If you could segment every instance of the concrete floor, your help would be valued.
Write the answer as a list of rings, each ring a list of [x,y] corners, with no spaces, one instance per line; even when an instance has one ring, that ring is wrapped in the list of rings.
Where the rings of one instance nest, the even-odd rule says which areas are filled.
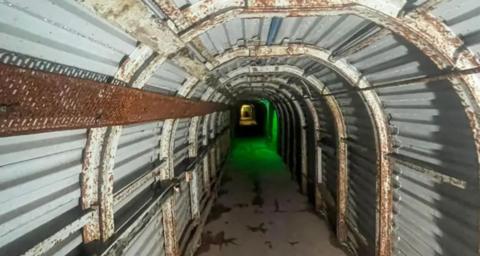
[[[235,141],[232,153],[226,165],[226,171],[222,187],[219,193],[219,197],[212,210],[202,236],[202,243],[196,255],[214,256],[221,255],[235,256],[280,255],[299,255],[303,256],[316,255],[334,256],[346,254],[332,243],[334,239],[325,222],[314,213],[308,203],[307,198],[298,192],[298,186],[292,181],[286,168],[279,157],[263,139],[245,139]]]

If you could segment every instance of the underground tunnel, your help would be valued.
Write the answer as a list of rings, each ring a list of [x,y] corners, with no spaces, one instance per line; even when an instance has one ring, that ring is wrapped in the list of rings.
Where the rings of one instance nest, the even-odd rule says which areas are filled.
[[[203,0],[0,0],[0,255],[120,255],[203,256],[229,255],[469,256],[480,255],[480,60],[480,0]]]

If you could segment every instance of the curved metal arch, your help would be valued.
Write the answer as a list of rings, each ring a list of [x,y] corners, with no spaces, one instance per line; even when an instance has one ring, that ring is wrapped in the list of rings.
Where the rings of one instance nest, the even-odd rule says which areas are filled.
[[[182,30],[181,37],[184,41],[188,41],[202,33],[222,23],[224,23],[236,17],[249,18],[255,18],[261,16],[271,16],[267,14],[273,14],[284,17],[293,16],[335,15],[360,13],[359,17],[376,12],[380,12],[376,16],[382,16],[395,17],[401,12],[401,5],[392,1],[384,1],[378,2],[374,1],[356,0],[342,1],[334,0],[318,2],[303,2],[301,4],[285,2],[250,0],[241,1],[235,0],[202,0],[186,8],[179,13],[168,16],[178,28]]]
[[[256,82],[237,80],[236,79],[236,83],[231,85],[230,89],[232,89],[242,84],[259,85],[265,85],[270,84],[275,85],[282,86],[285,88],[291,88],[296,94],[300,99],[301,95],[301,91],[298,87],[294,86],[288,86],[287,80],[283,79],[279,79],[275,81],[274,79],[269,79],[261,82],[260,81]],[[313,119],[313,123],[317,132],[320,128],[318,117],[316,113],[316,111],[312,111],[314,108],[312,101],[308,98],[303,98],[305,102],[307,107],[308,107]],[[315,137],[317,141],[319,138],[319,134],[315,133]],[[302,122],[302,126],[306,126],[306,122],[304,119]],[[281,90],[283,89],[278,88]]]
[[[300,186],[303,193],[307,193],[307,178],[308,172],[307,161],[307,136],[306,131],[307,125],[306,120],[306,116],[301,107],[299,103],[297,98],[301,98],[301,94],[296,87],[291,87],[294,91],[297,97],[293,96],[288,90],[279,86],[275,83],[268,82],[266,83],[261,83],[258,88],[268,87],[277,88],[278,91],[282,93],[292,102],[297,112],[300,119],[301,133],[300,144],[301,142],[301,169],[300,171],[302,175],[301,176]],[[238,84],[231,87],[232,90],[245,88],[250,89],[255,88],[251,82],[250,84],[250,88],[242,86],[242,84]],[[316,119],[318,122],[318,115],[316,111],[314,112],[310,112],[310,117],[314,120]],[[313,105],[309,99],[304,99],[306,105]],[[318,141],[319,139],[317,133],[313,133],[315,134],[315,140]],[[308,109],[311,110],[311,108]]]
[[[291,88],[297,96],[296,98],[300,98],[304,100],[314,124],[314,130],[315,144],[320,140],[318,132],[319,126],[318,114],[313,104],[310,99],[302,97],[301,92],[297,86],[288,86],[286,81],[284,79],[280,79],[280,81],[271,81],[257,82],[241,81],[232,85],[231,89],[236,90],[251,90],[254,88],[258,90],[264,89],[265,87],[277,90],[281,93],[283,91],[287,98],[291,98],[290,93],[285,88]],[[307,152],[303,152],[301,156],[302,165],[300,185],[303,193],[307,193],[308,175],[307,160]],[[301,146],[302,150],[307,150],[307,142],[306,123],[304,119],[302,119],[303,114],[301,114],[302,131],[301,132]],[[337,213],[343,213],[337,216],[337,221],[336,225],[340,226],[342,230],[346,230],[344,219],[341,219],[345,216],[342,211],[337,211]],[[318,206],[320,201],[321,201],[320,190],[315,182],[315,201]],[[292,100],[298,113],[302,113],[302,109],[298,103],[300,99]],[[346,202],[346,198],[343,199],[344,193],[338,193],[338,195],[342,195],[342,202]],[[342,183],[342,187],[346,187],[346,183]],[[346,156],[344,156],[338,159],[346,159]],[[346,165],[346,161],[341,163]],[[313,180],[318,180],[317,177]],[[340,151],[345,153],[347,151]],[[315,161],[316,159],[316,153],[315,155]]]
[[[291,148],[289,146],[290,141],[287,139],[288,131],[287,132],[288,126],[285,124],[291,124],[290,120],[293,120],[291,107],[286,99],[279,94],[275,91],[269,91],[272,89],[267,88],[260,90],[257,87],[256,92],[252,92],[251,88],[247,91],[239,96],[245,95],[247,97],[254,97],[259,95],[263,95],[265,97],[270,99],[276,108],[278,112],[279,116],[279,122],[281,135],[279,136],[280,140],[279,142],[280,150],[279,149],[280,154],[287,162],[289,165],[289,161],[287,157],[289,153],[288,153]]]
[[[435,63],[441,69],[448,67],[454,67],[451,69],[463,69],[478,66],[475,56],[467,49],[463,49],[463,41],[457,36],[443,23],[437,18],[425,12],[413,12],[405,18],[394,17],[398,14],[398,8],[389,4],[394,2],[366,0],[327,0],[319,2],[303,3],[299,5],[284,1],[268,2],[256,0],[248,0],[247,4],[243,1],[236,2],[236,0],[224,1],[217,0],[208,4],[208,8],[204,8],[206,2],[202,1],[194,5],[207,11],[213,10],[208,16],[197,12],[181,11],[191,21],[198,17],[197,22],[191,23],[199,26],[195,28],[191,28],[189,32],[201,33],[202,26],[206,29],[212,24],[223,22],[231,18],[226,15],[220,18],[214,16],[221,10],[227,11],[230,3],[237,5],[239,9],[249,8],[252,12],[248,15],[253,17],[273,11],[285,15],[298,15],[338,14],[347,11],[358,16],[362,16],[400,35],[418,48]],[[99,15],[117,23],[126,31],[158,51],[164,53],[164,44],[168,44],[168,49],[174,52],[185,45],[188,40],[182,42],[175,33],[165,33],[165,29],[158,26],[148,13],[147,8],[140,3],[129,9],[127,16],[122,13],[125,8],[118,8],[118,4],[105,4],[100,1],[93,0],[81,3],[93,10]],[[478,114],[480,110],[480,85],[479,78],[474,75],[465,75],[459,78],[450,79],[464,107],[474,139],[477,155],[477,162],[480,167],[480,126]],[[388,253],[389,249],[383,242],[378,254]],[[390,237],[389,233],[382,229],[386,225],[381,225],[381,238]],[[390,187],[382,187],[379,191],[389,191]],[[183,31],[184,40],[187,38],[188,31]],[[206,20],[200,20],[208,17],[213,20]],[[166,36],[158,37],[158,33]],[[218,9],[219,3],[224,3]],[[382,221],[388,218],[382,216]],[[133,16],[133,9],[137,12]],[[362,4],[364,8],[358,9]],[[148,27],[151,23],[155,26]],[[385,3],[389,6],[381,6]],[[142,22],[138,22],[139,16]],[[161,39],[165,43],[160,43]],[[390,10],[387,12],[381,10]]]
[[[217,57],[220,63],[224,63],[237,57],[261,57],[284,56],[297,56],[306,55],[319,60],[324,64],[328,64],[329,67],[337,72],[344,70],[347,71],[347,75],[343,77],[351,78],[346,80],[353,84],[355,84],[359,80],[358,87],[363,88],[361,87],[367,88],[365,81],[354,67],[350,65],[344,60],[332,60],[328,57],[332,54],[325,50],[315,48],[315,47],[298,44],[294,44],[287,46],[269,46],[253,48],[240,48],[226,53]],[[475,144],[477,156],[477,162],[480,161],[480,125],[477,118],[478,118],[472,109],[475,109],[471,105],[465,107],[466,116],[469,121],[469,125],[473,134],[473,140]],[[391,187],[388,183],[387,187],[381,187],[379,191],[383,192],[383,194],[390,194]],[[390,202],[383,207],[391,208],[392,202],[391,196],[386,197],[382,200]],[[387,129],[384,129],[378,133],[383,137],[384,137],[389,135]],[[462,91],[456,90],[460,100],[464,99]],[[382,109],[380,104],[375,104],[380,107],[375,108],[374,116]],[[391,216],[381,215],[384,223],[387,219],[391,219]],[[390,237],[386,234],[390,231],[383,231],[380,237]],[[384,144],[383,144],[387,150],[393,148]],[[387,181],[387,177],[383,177],[382,180]],[[389,163],[384,161],[386,166],[390,165]],[[385,212],[386,208],[381,211]]]
[[[189,157],[193,157],[197,156],[198,152],[197,153],[198,147],[198,131],[199,123],[200,121],[204,122],[205,116],[200,119],[200,117],[195,117],[191,120],[189,128]],[[215,92],[214,88],[208,87],[202,95],[200,99],[200,100],[205,101],[211,97]],[[188,93],[188,97],[192,97],[195,87],[197,87],[199,80],[197,80],[195,84],[192,88]]]
[[[208,9],[204,7],[207,0],[203,0],[181,11],[182,15],[188,18],[186,24],[179,22],[174,17],[170,17],[180,27],[184,29],[181,37],[184,42],[188,42],[197,36],[220,24],[238,17],[259,18],[272,13],[282,16],[308,16],[329,15],[352,14],[373,22],[399,35],[414,45],[433,61],[439,69],[445,69],[452,66],[458,69],[465,69],[479,66],[475,54],[465,47],[462,39],[453,33],[446,24],[437,17],[427,12],[436,4],[429,4],[418,11],[414,11],[403,17],[397,16],[402,10],[401,4],[397,1],[349,0],[342,1],[334,0],[297,4],[282,1],[278,2],[274,1],[268,2],[257,0],[247,0],[247,5],[243,1],[231,0],[208,0]],[[474,109],[466,109],[473,112],[478,111],[480,100],[480,78],[473,75],[467,75],[460,78],[461,82],[465,85],[465,93],[461,98]]]
[[[285,123],[288,123],[291,118],[289,115],[289,111],[286,106],[288,104],[278,93],[265,90],[255,92],[248,91],[251,93],[245,93],[239,96],[246,95],[247,98],[249,94],[253,96],[250,97],[254,97],[260,94],[267,95],[274,105],[278,111],[280,124],[283,129],[280,129],[281,135],[279,136],[280,140],[280,154],[284,159],[287,154],[286,151],[288,148],[286,145],[287,141],[286,140],[286,130]]]
[[[334,117],[336,130],[338,134],[337,138],[338,164],[339,171],[338,169],[337,192],[337,236],[340,242],[346,241],[347,229],[345,217],[346,215],[348,187],[347,162],[347,146],[344,140],[347,138],[346,125],[339,105],[334,97],[330,96],[326,96],[325,99],[328,107]],[[274,68],[275,72],[272,74],[279,73],[283,74],[288,73],[301,79],[305,79],[307,83],[313,85],[314,89],[320,94],[324,92],[328,94],[329,90],[323,83],[313,76],[310,76],[306,78],[303,75],[303,71],[297,67],[285,65],[286,68]],[[261,72],[261,69],[256,68],[257,73]],[[236,74],[241,75],[241,72]],[[290,73],[285,71],[290,71]]]
[[[378,175],[379,179],[377,182],[379,187],[378,199],[379,217],[378,244],[377,248],[390,248],[391,244],[392,212],[393,198],[390,178],[392,170],[389,155],[393,150],[392,138],[389,132],[387,118],[385,114],[380,100],[375,91],[360,91],[359,94],[365,102],[369,111],[375,130],[376,143],[379,153],[377,156]],[[243,57],[268,57],[291,56],[308,56],[334,71],[346,80],[351,86],[355,85],[359,88],[367,88],[371,87],[369,81],[365,78],[352,66],[343,60],[334,60],[330,59],[331,52],[322,49],[300,44],[293,44],[285,46],[262,46],[254,48],[246,47],[241,47],[225,53],[216,57],[215,66],[211,66],[210,69],[217,68],[226,63],[236,58]],[[261,65],[251,68],[251,72],[261,69]],[[292,72],[301,77],[304,71]],[[274,68],[266,71],[271,72],[279,72]]]
[[[201,97],[200,100],[205,101],[216,101],[221,98],[223,94],[211,87],[208,87]],[[203,128],[203,132],[205,136],[204,138],[203,145],[206,145],[209,137],[207,133],[208,129],[208,125],[206,128],[205,123],[210,125],[211,120],[210,122],[211,116],[216,113],[210,113],[212,114],[207,114],[203,119],[202,121],[204,122]],[[198,138],[197,134],[198,132],[196,128],[195,129],[195,131],[194,136],[191,137],[192,141],[191,142],[191,147],[197,146],[198,144],[197,138]],[[192,88],[192,92],[193,91],[200,81],[198,79],[195,84]],[[198,127],[198,120],[199,122],[198,118],[195,124],[194,122],[194,125]],[[190,129],[194,129],[194,128],[190,127]],[[191,150],[194,151],[193,147]]]
[[[217,112],[213,112],[215,113],[208,114],[204,119],[203,131],[204,137],[203,145],[207,145],[208,144],[208,140],[209,138],[213,138],[215,134],[215,118],[217,114]],[[220,98],[221,94],[219,93],[214,93],[216,94],[212,94],[209,98],[210,101],[210,98],[214,101],[218,100]],[[209,133],[210,128],[212,128],[213,132],[214,133]]]
[[[280,92],[287,102],[293,102],[295,107],[295,108],[299,114],[300,122],[301,122],[301,126],[304,127],[306,126],[306,119],[304,115],[300,105],[299,106],[298,100],[292,100],[292,98],[296,98],[286,89],[281,88],[276,84],[266,82],[268,83],[262,83],[261,86],[255,86],[249,85],[251,86],[246,86],[238,85],[234,87],[231,88],[239,90],[238,89],[242,90],[247,89],[251,90],[260,89],[260,90],[265,88],[263,87],[269,87],[274,90],[278,92]]]
[[[281,133],[280,139],[281,139],[280,143],[281,147],[280,153],[287,163],[290,164],[290,160],[288,156],[290,155],[290,151],[292,148],[291,141],[287,138],[289,134],[291,128],[285,124],[293,124],[294,117],[295,113],[288,100],[282,93],[277,91],[270,88],[253,88],[257,92],[253,93],[252,88],[245,88],[243,89],[248,92],[242,94],[245,95],[265,95],[270,96],[266,98],[275,99],[272,101],[276,106],[277,110],[279,110],[280,119],[281,123],[283,129],[280,129]]]

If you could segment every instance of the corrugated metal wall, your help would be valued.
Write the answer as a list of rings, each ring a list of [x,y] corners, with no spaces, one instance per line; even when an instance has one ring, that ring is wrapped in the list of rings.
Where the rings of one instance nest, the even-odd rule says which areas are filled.
[[[192,219],[191,208],[190,189],[189,184],[186,180],[182,180],[179,186],[179,190],[176,192],[174,200],[175,202],[175,206],[174,208],[176,224],[175,226],[176,230],[175,230],[180,240],[189,238],[184,235],[184,233],[187,226]]]
[[[19,255],[50,236],[81,216],[81,210],[79,205],[80,193],[79,175],[82,169],[82,151],[86,141],[86,129],[77,130],[0,138],[0,243],[0,255]],[[63,244],[59,249],[63,246],[71,248],[82,243],[81,234],[76,234],[70,238],[73,244]]]
[[[396,234],[395,251],[398,255],[449,255],[459,251],[464,255],[474,255],[477,247],[475,239],[467,240],[461,239],[468,233],[470,237],[477,237],[476,212],[479,206],[478,201],[468,199],[470,194],[478,192],[477,165],[475,161],[475,148],[471,139],[473,135],[470,129],[460,101],[451,84],[442,81],[427,84],[420,83],[409,86],[380,89],[378,93],[389,118],[395,140],[396,153],[392,156],[395,161],[393,182],[396,189],[394,193]],[[420,52],[406,42],[392,36],[388,36],[348,59],[373,83],[394,79],[414,77],[420,74],[435,74],[436,68],[426,59],[422,59]],[[443,182],[438,181],[440,175],[467,182],[463,188]],[[465,219],[460,221],[455,215],[458,210],[464,213]],[[388,57],[396,61],[382,61]],[[427,174],[426,169],[432,171]]]
[[[143,124],[131,125],[123,127],[119,142],[114,165],[114,193],[118,194],[129,185],[145,177],[150,176],[153,169],[158,165],[157,161],[159,152],[158,148],[160,144],[163,121]],[[128,221],[152,198],[153,194],[151,188],[153,179],[130,192],[128,196],[123,198],[114,205],[115,219],[115,224],[117,231]]]
[[[165,255],[163,229],[163,222],[162,215],[161,214],[154,216],[151,220],[140,233],[136,236],[125,250],[124,255],[129,256],[145,256],[156,255],[161,256]]]
[[[86,129],[69,131],[0,138],[2,151],[0,155],[1,182],[0,197],[2,202],[0,218],[1,225],[0,244],[0,255],[17,255],[26,251],[80,217],[82,213],[79,203],[80,193],[79,175],[82,169],[82,153],[86,140]],[[114,75],[121,60],[135,48],[136,41],[103,20],[87,12],[74,2],[56,1],[12,1],[0,1],[0,43],[2,63],[6,63],[35,69],[105,82],[110,81],[110,77]],[[72,251],[81,252],[82,236],[80,230],[68,237],[50,250],[52,254],[64,255]]]
[[[42,59],[108,75],[114,75],[121,59],[133,51],[137,42],[102,19],[93,15],[73,1],[38,1],[2,0],[0,4],[0,12],[2,16],[0,23],[0,48],[11,51],[20,53]]]
[[[467,194],[477,193],[478,183],[475,149],[470,128],[459,99],[448,81],[377,90],[390,122],[390,128],[394,137],[396,151],[392,158],[395,162],[393,181],[396,188],[394,198],[395,202],[396,244],[395,251],[400,255],[424,255],[447,254],[461,249],[467,254],[475,252],[478,226],[475,222],[479,217],[474,214],[479,205],[476,199],[469,200]],[[287,18],[281,19],[273,18],[234,19],[212,29],[199,37],[212,55],[222,53],[236,45],[242,45],[246,42],[258,42],[262,44],[280,44],[284,41],[309,43],[333,51],[340,48],[348,37],[361,29],[375,30],[375,26],[359,17],[345,15],[339,16]],[[353,229],[358,231],[368,244],[365,254],[374,255],[376,236],[376,149],[374,131],[366,106],[358,95],[351,93],[336,96],[346,120],[348,132],[349,192],[349,223]],[[438,73],[434,65],[418,50],[402,39],[390,35],[349,57],[348,61],[372,83],[376,83]],[[322,80],[334,92],[349,88],[345,81],[313,60],[281,57],[266,59],[239,58],[224,65],[215,73],[221,76],[246,65],[296,65]],[[443,18],[457,34],[465,35],[466,46],[477,52],[480,41],[473,25],[478,17],[479,3],[472,1],[457,3],[451,1],[436,9],[433,13]],[[336,186],[336,168],[335,143],[322,143],[327,187],[334,197]],[[335,138],[336,134],[331,128],[327,129],[325,116],[320,113],[324,136]],[[466,220],[460,221],[453,216],[452,208],[466,212]],[[287,163],[293,168],[298,168],[290,152],[285,152]],[[440,180],[451,178],[453,183],[460,181],[462,188]],[[282,123],[286,132],[291,134],[291,124]],[[468,243],[460,238],[466,236],[461,230],[471,235]],[[274,38],[270,37],[273,27],[277,27]],[[449,120],[456,120],[454,124],[448,126]],[[425,174],[425,169],[432,170],[430,174]],[[273,21],[280,26],[271,26]],[[439,223],[446,226],[439,229]]]
[[[395,150],[387,156],[393,161],[394,210],[394,255],[478,255],[479,168],[472,130],[458,94],[448,81],[426,83],[375,90],[383,105]],[[82,216],[80,204],[80,175],[87,130],[66,131],[0,138],[0,255],[16,255],[24,252]],[[136,48],[136,40],[102,19],[95,16],[73,1],[37,1],[3,0],[0,4],[0,62],[12,65],[114,84],[124,84],[112,78],[117,72],[119,63]],[[314,17],[295,17],[235,18],[202,34],[198,38],[212,57],[244,44],[275,45],[290,42],[304,43],[333,51],[340,49],[362,30],[367,34],[380,28],[356,15],[331,15]],[[351,231],[350,240],[360,255],[375,255],[377,220],[377,141],[368,108],[359,93],[335,94],[346,122],[348,135],[348,195],[347,220]],[[398,36],[388,35],[345,59],[372,84],[424,75],[436,75],[440,71],[420,51]],[[114,163],[114,195],[119,196],[128,185],[148,176],[159,164],[163,122],[123,126]],[[211,184],[228,149],[222,132],[230,125],[229,114],[217,113],[200,119],[197,135],[199,149],[205,139],[208,143],[202,149],[196,162],[199,173],[198,189],[201,205],[206,205]],[[451,30],[465,41],[465,45],[478,55],[480,48],[480,36],[476,25],[479,21],[480,3],[476,0],[444,1],[432,13],[444,20]],[[318,78],[334,93],[351,87],[345,80],[313,59],[302,56],[264,59],[239,58],[211,72],[220,77],[243,66],[268,65],[293,65]],[[314,99],[321,126],[322,166],[326,190],[336,199],[337,157],[336,133],[331,114],[319,94]],[[276,102],[280,114],[281,154],[292,170],[301,171],[300,119],[291,104]],[[116,231],[128,229],[131,222],[156,195],[151,187],[155,180],[148,177],[147,181],[114,204]],[[138,255],[162,254],[164,249],[162,216],[155,216],[127,246],[126,254]],[[172,61],[168,60],[161,64],[146,84],[145,90],[174,95],[191,75]],[[183,174],[180,178],[180,187],[174,196],[177,234],[182,240],[192,218],[191,187]],[[177,120],[173,138],[175,174],[191,171],[181,165],[188,157],[188,138],[190,119]],[[49,250],[49,254],[83,254],[82,235],[79,229]],[[231,100],[223,95],[206,97],[213,89],[201,81],[190,94],[191,98],[227,102]],[[177,7],[185,7],[199,1],[175,0]],[[406,11],[426,1],[408,1]],[[308,109],[302,101],[302,110],[305,114]],[[313,154],[308,154],[311,163]]]
[[[330,197],[325,199],[325,200],[329,209],[328,213],[330,222],[334,224],[336,220],[337,192],[338,163],[337,140],[335,135],[337,132],[335,128],[335,122],[329,108],[326,105],[324,101],[313,101],[319,118],[320,126],[320,145],[322,152],[321,162],[322,170],[322,180],[328,192],[323,192],[325,197]],[[317,98],[318,93],[315,91],[314,95]]]
[[[176,174],[177,175],[184,171],[188,164],[188,149],[189,143],[188,138],[189,134],[190,118],[183,119],[177,120],[177,129],[175,130],[174,147],[174,163]]]
[[[0,255],[20,255],[84,215],[79,203],[81,198],[80,175],[87,136],[87,130],[77,130],[0,138],[0,205]],[[135,49],[137,42],[131,37],[100,18],[93,15],[75,2],[59,1],[39,1],[29,2],[12,0],[0,2],[0,59],[2,63],[96,81],[118,84],[123,82],[113,79],[121,61]],[[114,197],[123,193],[128,186],[150,175],[151,171],[159,165],[158,158],[163,122],[154,122],[142,124],[123,126],[114,163]],[[115,226],[116,231],[124,230],[155,195],[151,186],[155,180],[151,179],[114,202]],[[150,221],[129,245],[125,252],[126,255],[164,255],[162,223],[161,214]],[[146,90],[171,94],[175,94],[185,81],[188,74],[170,61],[165,61],[147,82]],[[48,255],[85,255],[81,230],[77,230],[48,250]],[[179,228],[183,229],[191,218],[189,187],[183,181],[181,197],[177,197]],[[180,120],[175,141],[186,146],[189,121]],[[194,97],[201,97],[207,86],[200,86],[194,90]],[[188,152],[185,146],[180,153],[179,161],[185,158]]]
[[[347,216],[347,223],[357,237],[355,239],[361,254],[370,255],[375,255],[376,227],[376,201],[377,197],[376,188],[377,167],[376,162],[376,142],[372,123],[365,120],[370,120],[370,116],[367,108],[358,94],[336,96],[336,98],[344,116],[347,129],[348,163],[348,193]],[[341,90],[349,87],[345,81],[334,74],[330,72],[319,78],[329,87],[331,91]]]
[[[188,74],[184,70],[168,60],[161,64],[151,77],[147,82],[144,89],[150,91],[164,94],[171,95],[175,94],[180,88],[185,81]]]

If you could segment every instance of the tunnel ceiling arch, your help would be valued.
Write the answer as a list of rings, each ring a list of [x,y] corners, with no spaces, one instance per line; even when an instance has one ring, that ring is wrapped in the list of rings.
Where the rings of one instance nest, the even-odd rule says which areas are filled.
[[[88,0],[57,4],[24,3],[12,0],[0,2],[0,13],[6,13],[0,48],[1,63],[58,75],[189,99],[188,105],[205,101],[228,105],[244,100],[267,98],[278,109],[285,135],[299,143],[303,155],[300,161],[301,174],[308,178],[307,152],[320,146],[320,155],[325,159],[324,182],[316,188],[318,207],[327,215],[333,212],[337,239],[358,255],[448,255],[460,250],[466,255],[478,255],[479,227],[478,201],[468,196],[479,192],[480,154],[480,66],[478,56],[480,49],[479,31],[474,29],[480,20],[480,2],[473,0],[422,0],[418,1],[388,0],[261,1],[257,0],[178,0],[110,1]],[[129,143],[139,143],[153,160],[148,160],[163,179],[175,177],[175,169],[181,163],[187,166],[198,164],[202,170],[216,167],[226,148],[209,149],[209,141],[226,141],[230,114],[222,110],[199,116],[164,120],[138,126],[123,126],[119,123],[107,128],[91,128],[86,136],[64,131],[71,141],[61,154],[84,147],[83,151],[95,156],[80,165],[83,173],[99,168],[107,170],[99,179],[108,181],[115,171],[124,173],[109,186],[97,190],[83,186],[82,209],[92,209],[97,193],[116,200],[100,206],[100,217],[92,212],[82,217],[76,225],[87,226],[84,241],[107,240],[127,221],[119,220],[128,194],[126,185],[114,191],[113,186],[145,174],[143,164],[128,162]],[[180,237],[171,236],[162,240],[167,254],[175,255]],[[174,200],[166,203],[169,210],[161,216],[168,221],[182,205],[173,205]],[[47,38],[27,25],[40,21],[40,31],[55,35],[56,39]],[[282,141],[282,157],[289,159],[287,147],[296,143]],[[100,227],[89,224],[92,219],[110,219]],[[466,213],[465,221],[455,218],[455,209]],[[190,160],[205,151],[208,157],[197,161]],[[310,181],[299,180],[304,193]],[[174,229],[173,223],[163,222],[163,229]],[[417,224],[423,230],[417,235],[411,234]],[[204,185],[210,185],[210,176],[203,175]],[[20,144],[14,137],[4,145]],[[19,164],[6,155],[7,164]],[[183,232],[188,223],[176,225]],[[466,232],[472,239],[461,241]],[[1,247],[17,238],[13,235]],[[35,150],[30,159],[38,158]],[[198,214],[192,204],[192,215]],[[136,171],[127,171],[127,164]],[[43,140],[32,135],[31,140]],[[25,22],[16,22],[20,16]]]

